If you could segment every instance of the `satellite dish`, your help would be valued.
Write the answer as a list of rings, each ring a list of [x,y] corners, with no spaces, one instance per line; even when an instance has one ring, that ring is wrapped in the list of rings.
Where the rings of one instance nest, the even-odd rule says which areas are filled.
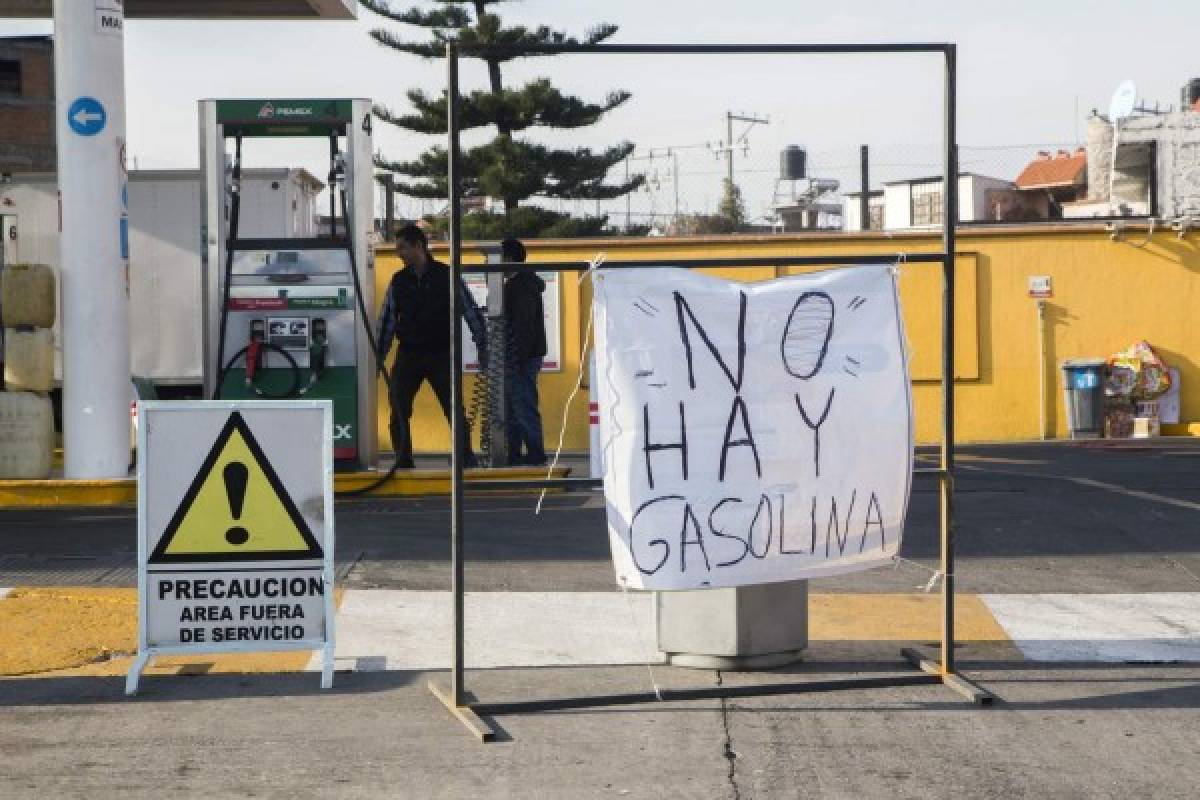
[[[1109,113],[1110,120],[1114,122],[1132,115],[1136,103],[1137,91],[1134,81],[1126,80],[1119,85],[1115,91],[1110,102]]]

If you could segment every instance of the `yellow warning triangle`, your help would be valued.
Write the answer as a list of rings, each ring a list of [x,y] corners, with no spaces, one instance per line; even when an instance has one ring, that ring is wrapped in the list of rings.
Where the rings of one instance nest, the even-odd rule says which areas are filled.
[[[230,416],[150,557],[148,563],[187,563],[225,561],[315,559],[323,557],[322,550],[240,413],[235,411]]]

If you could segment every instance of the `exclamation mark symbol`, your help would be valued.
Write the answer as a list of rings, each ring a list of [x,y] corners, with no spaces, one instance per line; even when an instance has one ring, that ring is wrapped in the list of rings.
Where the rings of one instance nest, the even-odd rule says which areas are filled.
[[[231,462],[224,468],[223,475],[227,496],[234,521],[239,521],[242,515],[249,473],[248,468],[241,462]],[[244,527],[235,526],[229,528],[225,534],[225,538],[231,545],[241,545],[247,542],[249,538],[249,533]]]

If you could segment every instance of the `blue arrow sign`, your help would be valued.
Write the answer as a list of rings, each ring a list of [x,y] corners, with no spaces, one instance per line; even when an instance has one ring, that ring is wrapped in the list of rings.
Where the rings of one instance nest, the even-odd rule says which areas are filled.
[[[104,129],[107,119],[107,114],[102,104],[92,97],[83,96],[76,99],[70,106],[67,113],[69,126],[75,133],[84,136],[92,136],[98,134]]]

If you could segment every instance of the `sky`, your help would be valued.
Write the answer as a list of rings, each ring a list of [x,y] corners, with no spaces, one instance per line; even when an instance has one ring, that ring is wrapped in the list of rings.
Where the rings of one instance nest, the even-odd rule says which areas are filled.
[[[1012,0],[988,4],[966,0],[858,0],[853,3],[819,3],[790,0],[608,0],[604,3],[521,0],[497,7],[507,23],[553,26],[577,34],[602,21],[621,26],[612,42],[836,42],[947,41],[957,43],[959,58],[959,141],[965,147],[1078,142],[1093,107],[1104,111],[1117,84],[1132,78],[1145,101],[1177,104],[1183,81],[1200,75],[1199,4],[1193,0]],[[737,156],[745,165],[775,163],[783,145],[800,144],[835,161],[866,143],[894,160],[911,151],[914,164],[928,159],[940,143],[942,75],[940,56],[578,56],[518,61],[504,70],[506,83],[547,76],[563,89],[596,101],[615,88],[631,90],[634,98],[591,129],[537,135],[540,140],[562,146],[603,146],[628,139],[641,150],[691,147],[688,163],[721,167],[703,145],[723,139],[726,110],[770,118],[747,133],[750,153]],[[212,23],[128,21],[126,34],[127,132],[131,156],[140,168],[193,168],[198,161],[196,99],[210,97],[366,97],[403,111],[408,88],[438,91],[444,84],[444,65],[387,50],[367,38],[371,27],[403,28],[364,11],[358,21]],[[326,169],[320,145],[272,144],[270,150],[246,154],[250,164],[302,164],[322,177]],[[391,159],[409,159],[434,140],[376,126],[376,147]],[[0,20],[0,35],[49,32],[48,23]],[[485,85],[481,66],[466,64],[461,72],[464,89]]]

